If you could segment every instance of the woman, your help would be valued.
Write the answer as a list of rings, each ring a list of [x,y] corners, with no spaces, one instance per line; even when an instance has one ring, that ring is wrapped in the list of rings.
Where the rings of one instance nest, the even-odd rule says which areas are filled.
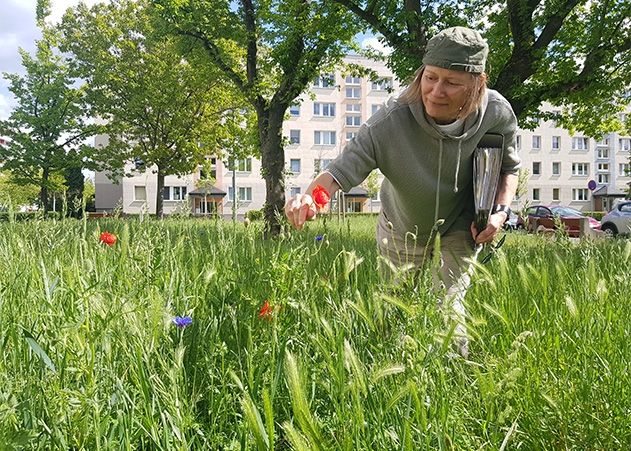
[[[285,214],[292,225],[299,229],[318,214],[310,193],[319,185],[332,194],[341,188],[345,191],[360,184],[372,170],[379,169],[385,177],[381,187],[381,209],[377,229],[377,241],[380,254],[396,266],[420,266],[428,252],[426,248],[436,224],[441,237],[441,255],[443,263],[435,279],[435,287],[445,291],[443,301],[451,306],[454,318],[460,323],[456,330],[460,336],[460,353],[466,356],[468,343],[465,336],[463,298],[469,283],[469,267],[465,259],[474,256],[474,243],[487,243],[493,240],[507,218],[517,184],[517,172],[521,163],[515,148],[516,119],[509,103],[497,92],[486,88],[485,68],[488,46],[479,33],[465,27],[454,27],[441,31],[429,41],[420,67],[411,83],[398,99],[392,99],[363,125],[355,138],[349,142],[342,153],[308,187],[305,194],[290,198],[285,205]],[[478,232],[473,223],[474,214],[472,170],[474,149],[486,133],[502,134],[504,139],[502,171],[495,201],[496,205],[485,229]],[[415,237],[413,245],[409,234]]]

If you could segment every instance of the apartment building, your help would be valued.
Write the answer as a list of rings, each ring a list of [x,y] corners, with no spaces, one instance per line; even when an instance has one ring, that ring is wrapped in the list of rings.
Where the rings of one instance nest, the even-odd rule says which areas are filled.
[[[349,75],[342,70],[322,74],[314,80],[312,87],[289,109],[283,128],[288,144],[285,149],[286,167],[286,196],[302,193],[317,174],[324,169],[343,149],[345,145],[357,132],[360,125],[379,109],[388,98],[401,92],[401,84],[384,64],[358,56],[348,56],[344,62],[364,66],[378,75],[377,80]],[[609,209],[615,198],[624,197],[630,181],[629,164],[631,137],[612,133],[598,141],[583,135],[573,135],[549,121],[543,121],[533,130],[518,130],[517,147],[530,176],[526,193],[514,201],[513,208],[519,208],[527,204],[563,204],[585,211]],[[249,158],[235,162],[234,168],[223,161],[212,158],[214,187],[200,187],[199,181],[205,177],[198,171],[183,177],[167,176],[163,193],[165,214],[186,210],[199,215],[215,212],[226,217],[236,214],[240,219],[249,210],[262,208],[265,201],[265,183],[260,174],[261,166],[259,159]],[[97,211],[110,211],[118,207],[123,213],[155,212],[156,176],[151,170],[130,162],[127,168],[135,175],[121,179],[115,185],[105,173],[96,173],[95,180]],[[370,198],[367,188],[356,187],[344,196],[341,205],[347,211],[360,212],[379,211],[379,195]],[[105,144],[107,137],[97,137],[97,145]]]

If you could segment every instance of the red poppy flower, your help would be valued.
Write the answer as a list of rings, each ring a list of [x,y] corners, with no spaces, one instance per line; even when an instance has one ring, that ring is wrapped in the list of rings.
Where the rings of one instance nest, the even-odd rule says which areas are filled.
[[[273,307],[271,306],[270,305],[268,300],[266,300],[260,310],[258,315],[260,319],[263,319],[270,320],[272,316]]]
[[[113,246],[117,241],[117,237],[113,234],[108,232],[102,232],[99,239],[101,243],[103,243],[109,246]]]
[[[316,185],[312,192],[312,197],[317,208],[321,210],[329,203],[330,199],[330,194],[325,188],[320,185]]]

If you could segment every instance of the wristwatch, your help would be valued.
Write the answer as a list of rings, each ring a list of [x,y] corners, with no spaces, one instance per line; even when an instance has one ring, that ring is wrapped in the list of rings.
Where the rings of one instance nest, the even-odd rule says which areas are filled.
[[[510,216],[511,210],[509,206],[507,205],[497,204],[493,206],[492,212],[493,214],[497,213],[502,212],[506,213],[507,218]]]

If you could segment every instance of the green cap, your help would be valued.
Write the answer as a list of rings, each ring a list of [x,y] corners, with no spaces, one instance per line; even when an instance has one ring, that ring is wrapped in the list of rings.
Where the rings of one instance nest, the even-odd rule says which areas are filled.
[[[424,65],[428,65],[435,66],[447,69],[456,70],[473,73],[483,73],[485,69],[485,65],[488,52],[488,46],[486,42],[477,31],[464,27],[452,27],[441,31],[429,40],[422,61]]]

